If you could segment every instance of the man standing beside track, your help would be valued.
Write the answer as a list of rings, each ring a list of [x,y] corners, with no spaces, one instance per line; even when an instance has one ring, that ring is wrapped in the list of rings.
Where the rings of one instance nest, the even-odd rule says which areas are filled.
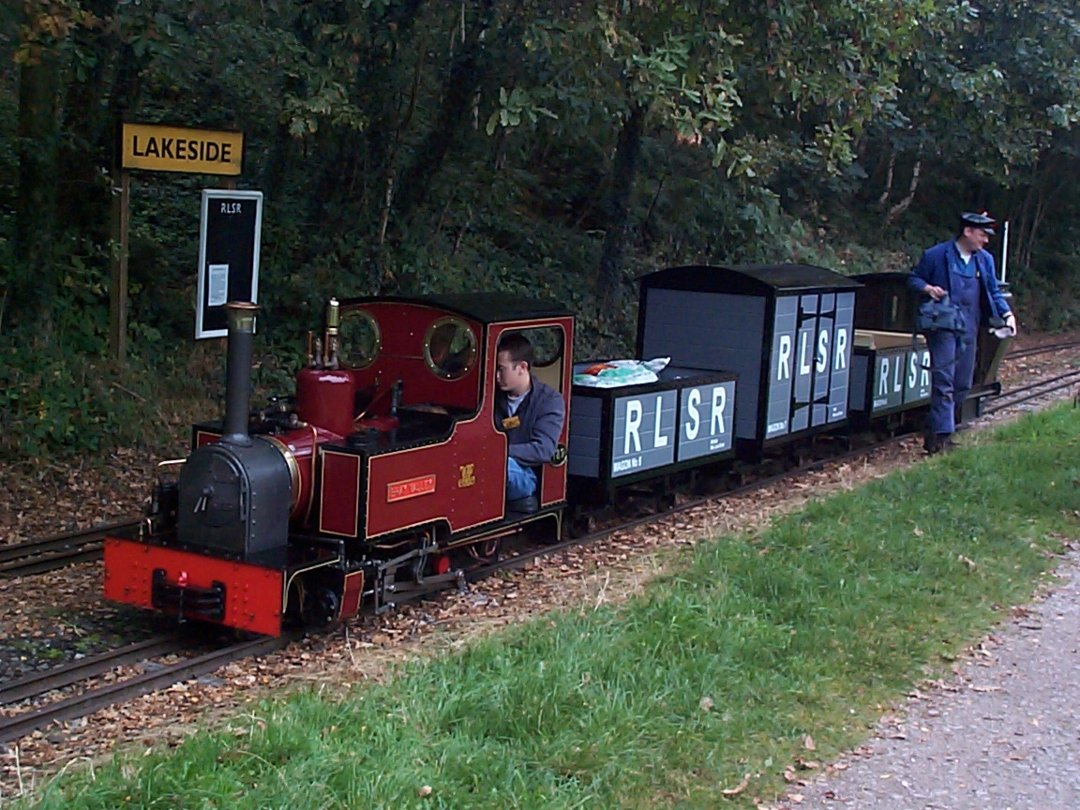
[[[926,335],[931,358],[932,380],[931,401],[925,448],[930,455],[951,448],[962,404],[972,384],[978,332],[981,324],[1002,321],[1015,335],[1016,319],[998,286],[993,256],[984,248],[994,234],[995,221],[985,213],[964,212],[960,218],[960,232],[954,240],[940,243],[926,250],[909,280],[912,289],[937,301],[948,296],[964,316],[964,332],[937,331]]]

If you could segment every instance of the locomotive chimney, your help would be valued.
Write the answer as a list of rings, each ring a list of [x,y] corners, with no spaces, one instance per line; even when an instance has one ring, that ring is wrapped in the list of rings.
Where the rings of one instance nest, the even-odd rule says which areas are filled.
[[[250,408],[250,384],[254,333],[258,306],[248,302],[228,302],[226,306],[228,322],[226,409],[223,442],[246,446],[252,444],[248,432],[248,423]]]

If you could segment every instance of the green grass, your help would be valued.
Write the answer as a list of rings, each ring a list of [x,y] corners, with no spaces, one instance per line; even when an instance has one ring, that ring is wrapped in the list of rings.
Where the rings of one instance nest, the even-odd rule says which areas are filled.
[[[357,687],[343,701],[310,691],[265,704],[224,731],[200,733],[176,749],[120,758],[106,767],[66,775],[43,791],[41,806],[66,808],[161,807],[357,808],[382,807],[743,807],[783,790],[782,771],[798,757],[824,760],[865,735],[884,707],[921,678],[939,671],[1011,604],[1028,599],[1042,572],[1053,566],[1064,534],[1075,532],[1080,456],[1080,412],[1061,408],[978,438],[977,445],[810,506],[754,536],[718,539],[673,560],[668,573],[643,596],[613,607],[568,609],[426,662],[411,664],[386,686]],[[719,790],[736,784],[751,773],[750,786],[739,797],[723,798]],[[806,734],[817,743],[814,754],[803,748]]]

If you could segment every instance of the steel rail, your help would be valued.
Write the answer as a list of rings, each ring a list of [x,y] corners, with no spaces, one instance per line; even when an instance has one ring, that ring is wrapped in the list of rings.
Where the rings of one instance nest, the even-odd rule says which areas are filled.
[[[230,645],[204,654],[114,683],[94,688],[85,692],[12,717],[0,718],[0,743],[10,742],[53,723],[72,720],[113,705],[214,671],[228,663],[244,658],[271,653],[281,649],[302,636],[303,632],[297,631],[277,637],[261,638]]]
[[[102,553],[103,539],[110,534],[130,531],[138,527],[141,521],[128,521],[98,525],[88,529],[20,543],[0,546],[0,577],[15,577],[47,572],[73,564],[99,559]]]
[[[0,562],[21,558],[32,554],[64,549],[100,540],[110,533],[134,529],[141,521],[130,519],[119,522],[98,524],[89,528],[18,543],[0,545]]]
[[[1005,354],[1003,359],[1008,360],[1031,356],[1080,347],[1080,341],[1069,341],[1060,343],[1031,347],[1024,349],[1017,349],[1010,351]]]
[[[1080,383],[1080,369],[1045,379],[1036,381],[1023,386],[1007,390],[989,400],[988,406],[983,411],[983,415],[990,415],[1005,409],[1072,386]]]
[[[139,663],[149,658],[190,650],[190,642],[174,636],[159,636],[62,665],[43,672],[34,673],[22,678],[0,685],[0,706],[6,705],[41,696],[49,692],[67,687],[111,671],[120,666]]]
[[[78,563],[95,561],[101,558],[103,550],[102,543],[98,542],[87,545],[80,549],[53,554],[41,555],[17,562],[0,565],[0,577],[12,578],[44,573],[66,567]]]

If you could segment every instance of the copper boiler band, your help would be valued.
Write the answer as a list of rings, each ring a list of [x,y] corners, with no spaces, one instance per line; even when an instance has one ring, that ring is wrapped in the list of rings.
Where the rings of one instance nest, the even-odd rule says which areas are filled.
[[[304,525],[310,525],[311,514],[314,504],[315,498],[316,476],[316,469],[319,444],[319,439],[318,430],[311,424],[307,425],[312,435],[312,440],[310,464],[310,493],[303,520]]]

